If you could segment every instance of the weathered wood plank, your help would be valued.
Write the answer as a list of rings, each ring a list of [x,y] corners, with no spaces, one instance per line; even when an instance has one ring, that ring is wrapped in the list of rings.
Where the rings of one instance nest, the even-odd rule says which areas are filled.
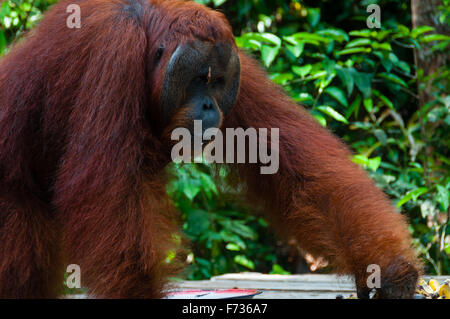
[[[347,296],[355,292],[355,286],[354,282],[351,278],[342,276],[315,274],[295,275],[270,275],[258,273],[234,273],[214,277],[210,280],[192,281],[186,281],[175,283],[173,287],[175,290],[198,289],[230,289],[234,288],[247,289],[255,289],[259,290],[263,293],[253,297],[255,299],[335,299],[338,294]]]
[[[351,281],[353,278],[346,276],[339,276],[331,274],[308,274],[286,275],[270,274],[266,274],[255,272],[243,272],[239,273],[230,273],[212,277],[210,280],[212,281],[219,280],[239,280],[243,279],[248,280],[274,281],[310,281],[314,282],[323,281],[333,281],[337,279],[339,280],[341,279],[345,281]]]
[[[284,275],[272,275],[247,272],[249,273],[232,273],[214,277],[209,280],[172,282],[167,286],[167,290],[173,290],[180,291],[192,289],[209,290],[238,288],[245,289],[256,289],[262,292],[262,293],[253,297],[255,299],[335,299],[338,294],[347,297],[352,293],[356,293],[354,281],[351,277],[322,274]],[[442,284],[449,276],[424,276],[425,281],[431,278],[438,280]],[[86,298],[86,295],[71,295],[64,298]]]
[[[320,292],[316,291],[306,292],[293,291],[265,290],[260,294],[253,297],[253,299],[336,299],[336,296],[340,294],[347,297],[351,294],[347,292],[340,293],[330,292]]]
[[[252,297],[255,299],[313,299],[317,298],[326,299],[334,299],[338,295],[348,296],[356,292],[354,280],[350,277],[325,274],[282,275],[272,275],[247,272],[249,273],[232,273],[214,277],[209,280],[193,281],[184,281],[171,284],[172,289],[178,290],[197,289],[203,289],[207,290],[240,288],[243,289],[256,289],[262,291],[262,294]],[[450,277],[446,276],[423,276],[427,280],[433,278],[442,283]]]
[[[177,288],[186,289],[230,289],[234,288],[245,289],[271,290],[288,291],[319,291],[342,292],[351,292],[355,291],[355,284],[344,284],[333,282],[319,282],[313,283],[296,281],[298,282],[269,282],[241,280],[227,280],[225,281],[194,281],[182,282],[176,285]]]

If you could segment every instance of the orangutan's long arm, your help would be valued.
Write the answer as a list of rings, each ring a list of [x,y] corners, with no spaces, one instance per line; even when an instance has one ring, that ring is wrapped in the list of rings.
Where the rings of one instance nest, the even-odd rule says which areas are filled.
[[[381,283],[380,296],[389,297],[409,297],[413,294],[420,266],[411,247],[411,240],[404,217],[396,212],[388,198],[360,168],[350,160],[351,153],[339,139],[323,128],[301,107],[289,99],[279,88],[269,81],[265,74],[252,59],[241,53],[242,72],[240,92],[237,104],[225,123],[225,127],[279,128],[279,171],[272,175],[261,175],[259,164],[237,164],[238,175],[242,177],[247,184],[250,197],[254,199],[262,198],[270,219],[275,222],[280,233],[297,239],[302,248],[314,255],[326,257],[335,266],[338,273],[355,275],[359,295],[367,297],[368,291],[366,283],[368,265],[377,264],[381,269]]]

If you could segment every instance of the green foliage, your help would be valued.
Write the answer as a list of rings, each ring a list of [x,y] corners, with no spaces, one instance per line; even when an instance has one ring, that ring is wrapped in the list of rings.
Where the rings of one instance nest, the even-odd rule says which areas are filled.
[[[220,181],[224,181],[216,175],[214,167],[206,164],[174,164],[168,169],[176,176],[168,186],[168,193],[171,197],[182,214],[183,228],[189,240],[193,243],[192,250],[187,259],[189,263],[186,276],[190,279],[202,279],[227,272],[250,271],[262,271],[267,272],[271,270],[275,273],[289,273],[276,264],[278,258],[275,250],[276,246],[273,237],[267,230],[267,222],[262,218],[249,213],[239,198],[239,192],[218,186],[211,176],[215,176]],[[225,172],[220,172],[223,176]]]
[[[13,41],[21,37],[23,33],[31,28],[39,21],[42,16],[42,13],[52,4],[56,3],[58,0],[8,0],[0,3],[0,56],[7,51],[8,45]]]

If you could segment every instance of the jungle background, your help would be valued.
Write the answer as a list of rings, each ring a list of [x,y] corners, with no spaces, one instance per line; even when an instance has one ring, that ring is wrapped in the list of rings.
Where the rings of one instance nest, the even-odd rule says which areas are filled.
[[[377,184],[390,196],[399,213],[407,215],[415,246],[426,264],[426,272],[430,274],[450,274],[450,251],[449,202],[450,194],[449,155],[450,133],[449,59],[450,39],[450,1],[338,0],[305,1],[297,0],[196,0],[199,2],[222,11],[232,24],[238,45],[252,53],[264,65],[273,81],[283,87],[293,99],[307,108],[317,120],[344,140],[354,151],[353,161],[364,167]],[[183,259],[188,266],[183,278],[202,279],[228,272],[253,271],[281,274],[315,271],[327,272],[328,268],[325,260],[311,258],[306,252],[299,252],[294,242],[280,242],[272,232],[264,217],[252,211],[236,197],[236,190],[231,190],[213,179],[214,169],[206,163],[173,165],[167,169],[174,174],[167,191],[182,214],[182,227],[191,244]],[[6,53],[14,41],[19,41],[25,32],[33,27],[55,0],[6,0],[0,4],[0,56]],[[368,7],[372,4],[379,5],[381,19],[376,21]],[[175,252],[168,252],[166,263],[175,260]]]

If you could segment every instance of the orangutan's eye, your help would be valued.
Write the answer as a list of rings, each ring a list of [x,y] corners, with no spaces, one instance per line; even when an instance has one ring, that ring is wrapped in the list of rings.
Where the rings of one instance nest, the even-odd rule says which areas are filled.
[[[164,52],[164,47],[162,46],[160,46],[157,50],[155,54],[155,63],[158,63],[160,60]]]

